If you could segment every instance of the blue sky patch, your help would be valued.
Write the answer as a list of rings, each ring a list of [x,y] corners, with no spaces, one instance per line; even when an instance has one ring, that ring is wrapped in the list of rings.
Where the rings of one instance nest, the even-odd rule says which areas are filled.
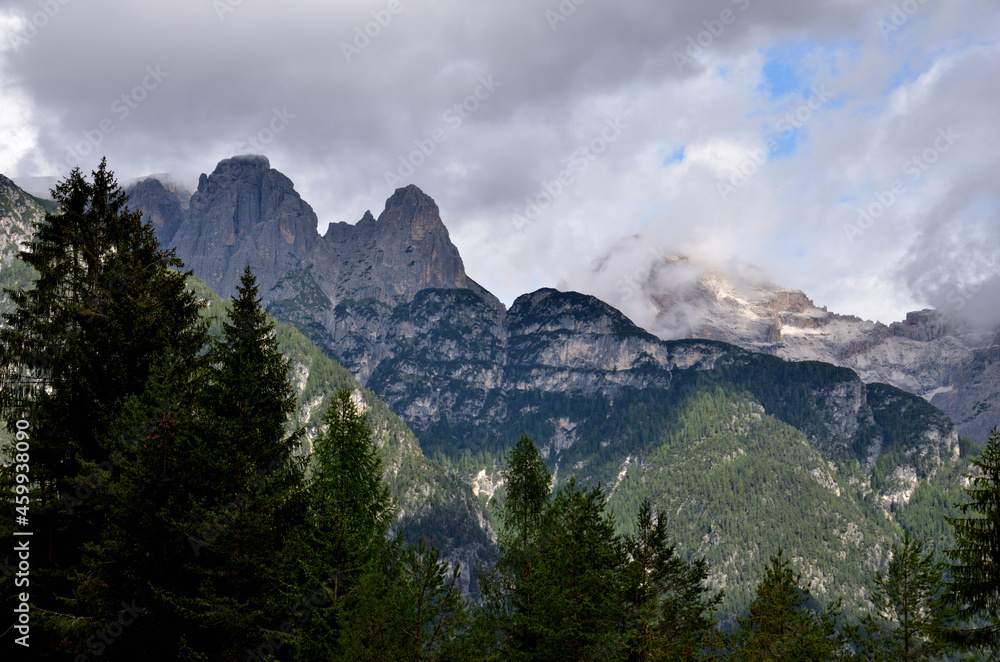
[[[813,50],[813,44],[800,42],[775,46],[764,53],[766,61],[762,69],[762,78],[759,89],[762,93],[768,94],[771,99],[778,99],[794,92],[803,92],[809,87],[801,69],[804,55]]]
[[[686,145],[677,146],[672,152],[664,152],[664,157],[662,163],[664,167],[675,163],[679,163],[684,160]]]
[[[781,133],[774,133],[768,140],[777,143],[777,148],[773,150],[769,150],[769,159],[778,159],[791,155],[796,152],[800,138],[805,136],[805,128],[795,129]]]

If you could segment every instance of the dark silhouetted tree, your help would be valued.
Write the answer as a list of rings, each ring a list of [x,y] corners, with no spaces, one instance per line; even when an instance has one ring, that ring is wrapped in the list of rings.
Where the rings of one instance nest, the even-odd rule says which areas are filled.
[[[963,517],[945,518],[953,526],[956,547],[947,554],[950,558],[951,589],[955,598],[961,605],[960,616],[982,624],[964,631],[960,638],[963,643],[1000,655],[1000,430],[994,428],[980,457],[972,461],[974,470],[967,478],[969,483],[965,490],[969,501],[957,505]]]
[[[705,585],[709,573],[707,563],[702,558],[687,563],[676,553],[676,545],[668,542],[665,517],[654,517],[648,500],[642,504],[637,520],[637,533],[627,538],[624,545],[629,558],[621,577],[627,628],[625,633],[626,659],[630,662],[649,660],[696,660],[699,652],[707,646],[715,625],[714,612],[722,600],[721,592],[712,593]]]
[[[120,474],[115,438],[131,399],[143,397],[155,366],[197,366],[207,332],[199,317],[200,302],[185,287],[185,275],[174,269],[183,265],[172,253],[160,249],[152,228],[127,208],[127,200],[103,159],[88,183],[78,168],[52,190],[60,212],[46,214],[19,257],[38,273],[32,288],[7,292],[13,308],[0,332],[0,407],[10,430],[17,419],[28,421],[30,439],[32,548],[36,550],[30,590],[36,650],[42,656],[81,650],[82,642],[116,615],[128,594],[106,600],[88,590],[92,579],[81,575],[83,557],[108,528],[112,489]],[[9,468],[4,473],[3,486],[11,485]],[[120,642],[136,636],[129,629]]]

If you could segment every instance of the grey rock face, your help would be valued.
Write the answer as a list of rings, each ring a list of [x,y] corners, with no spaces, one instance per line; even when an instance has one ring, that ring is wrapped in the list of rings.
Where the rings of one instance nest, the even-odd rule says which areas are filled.
[[[182,204],[184,191],[172,188],[155,178],[147,178],[134,183],[126,188],[125,192],[129,199],[130,208],[143,210],[143,220],[153,226],[157,239],[162,246],[169,246],[183,221],[183,209]]]
[[[239,156],[221,161],[211,175],[203,175],[187,209],[182,209],[168,188],[151,177],[129,188],[133,204],[151,220],[162,241],[167,235],[181,260],[222,296],[231,296],[247,263],[256,274],[263,302],[275,316],[311,331],[311,338],[350,368],[364,383],[383,360],[394,355],[396,344],[408,342],[397,325],[396,307],[410,303],[421,292],[428,290],[467,291],[484,306],[484,314],[503,315],[506,309],[497,299],[465,274],[464,265],[432,199],[413,185],[396,190],[377,219],[368,211],[357,224],[331,223],[323,236],[318,235],[316,214],[295,192],[292,182],[261,156]]]
[[[44,218],[45,210],[37,200],[22,190],[8,178],[0,174],[0,265],[9,265],[33,233],[33,224]]]
[[[930,402],[950,415],[962,433],[970,436],[981,443],[987,439],[992,428],[1000,424],[1000,338],[995,338],[989,345],[973,349],[968,358],[948,374],[946,384],[933,395]]]
[[[893,335],[902,337],[921,342],[930,342],[948,335],[950,330],[948,322],[942,314],[930,309],[906,313],[906,319],[902,322],[894,322],[889,327]]]
[[[368,212],[353,226],[343,223],[330,224],[312,261],[316,266],[318,281],[333,301],[373,299],[394,305],[411,300],[419,291],[430,288],[470,289],[486,297],[494,307],[502,308],[502,304],[466,275],[463,262],[443,223],[437,206],[432,199],[414,185],[395,190],[377,220]]]
[[[283,307],[300,307],[306,300],[324,310],[344,301],[374,300],[393,305],[411,300],[416,293],[427,288],[472,289],[487,298],[495,309],[503,305],[467,276],[461,258],[449,237],[435,202],[413,185],[398,190],[387,200],[385,209],[377,220],[368,211],[357,224],[331,223],[322,237],[317,230],[318,219],[310,206],[302,200],[287,177],[271,167],[266,156],[248,155],[222,160],[210,175],[203,174],[187,208],[176,200],[175,192],[152,177],[133,185],[128,191],[135,207],[141,209],[156,228],[161,242],[177,249],[178,256],[223,297],[232,294],[247,263],[257,276],[264,305],[284,302]]]
[[[434,201],[415,186],[411,185],[398,190],[387,200],[385,209],[375,222],[369,214],[355,226],[354,245],[363,246],[374,244],[375,250],[372,256],[373,278],[387,291],[401,297],[429,287],[469,289],[469,282],[457,249],[451,242],[447,230],[441,220],[438,208]]]
[[[210,176],[203,175],[171,243],[180,258],[223,297],[233,293],[245,266],[249,264],[257,276],[260,289],[264,294],[301,258],[308,255],[318,241],[315,212],[299,196],[288,178],[270,167],[268,160],[261,156],[239,156],[221,161]]]
[[[494,308],[488,300],[472,290],[426,290],[382,319],[385,354],[367,383],[417,431],[423,431],[445,419],[451,424],[476,425],[480,422],[506,417],[509,401],[520,393],[534,390],[590,396],[614,394],[627,387],[666,386],[670,378],[661,370],[678,359],[663,342],[639,329],[619,312],[593,297],[547,289],[519,297],[508,313]],[[710,351],[693,359],[689,355],[679,359],[690,366],[710,365]]]
[[[1000,423],[1000,367],[994,371],[990,357],[1000,351],[996,333],[973,330],[930,309],[908,313],[905,320],[887,325],[833,312],[816,306],[804,293],[761,282],[738,281],[720,273],[706,272],[698,278],[681,283],[669,273],[688,264],[685,259],[672,256],[653,266],[646,281],[639,284],[641,293],[657,313],[649,329],[660,338],[710,338],[791,360],[821,361],[854,369],[866,383],[886,383],[923,397],[952,417],[961,432],[983,443],[991,426]],[[661,285],[666,281],[674,284],[667,289]]]

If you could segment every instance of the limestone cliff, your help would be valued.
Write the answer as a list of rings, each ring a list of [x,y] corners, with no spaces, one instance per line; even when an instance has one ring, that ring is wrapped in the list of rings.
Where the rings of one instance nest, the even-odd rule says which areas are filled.
[[[318,241],[316,216],[310,206],[302,200],[287,177],[270,167],[268,160],[261,156],[239,156],[221,161],[210,176],[202,174],[198,187],[170,244],[184,263],[224,297],[232,294],[246,265],[250,265],[257,277],[262,293],[267,293],[286,271],[311,252]]]
[[[129,208],[142,210],[144,220],[153,226],[157,239],[162,246],[169,246],[183,221],[184,211],[190,201],[191,193],[168,180],[164,181],[154,176],[138,180],[125,188],[125,192],[129,199]]]
[[[671,255],[655,260],[640,283],[621,294],[641,297],[653,312],[649,330],[662,339],[691,338],[710,338],[795,361],[822,361],[854,369],[866,383],[887,383],[927,399],[951,416],[961,432],[983,443],[991,426],[1000,424],[1000,368],[991,359],[1000,349],[997,332],[973,329],[934,310],[910,311],[905,320],[887,325],[829,311],[824,307],[817,307],[802,291],[786,289],[759,279],[743,278],[706,269],[696,278],[679,278],[674,272],[698,270],[687,258]]]

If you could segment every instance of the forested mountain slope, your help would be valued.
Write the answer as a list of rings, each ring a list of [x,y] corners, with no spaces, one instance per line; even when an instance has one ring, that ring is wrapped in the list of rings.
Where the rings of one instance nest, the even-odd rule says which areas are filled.
[[[490,528],[482,509],[504,491],[499,471],[513,442],[525,431],[537,442],[558,485],[575,475],[582,484],[605,486],[619,527],[628,529],[643,498],[671,519],[670,529],[686,554],[705,555],[712,563],[712,580],[728,592],[724,612],[729,619],[745,605],[768,559],[781,546],[815,584],[820,600],[842,595],[852,608],[863,606],[874,572],[885,567],[888,549],[905,528],[938,545],[948,542],[939,520],[967,462],[970,445],[961,441],[950,419],[924,400],[888,385],[865,384],[853,370],[818,362],[792,362],[713,340],[664,341],[638,327],[617,309],[589,295],[545,289],[518,297],[509,310],[466,276],[432,200],[413,186],[396,191],[377,220],[369,215],[356,226],[333,225],[324,237],[301,237],[316,230],[289,182],[259,159],[232,159],[204,178],[175,232],[185,229],[184,251],[220,284],[248,257],[260,273],[261,293],[271,315],[290,325],[279,332],[298,392],[297,422],[313,434],[331,390],[347,384],[369,408],[403,512],[402,527],[427,534],[452,557],[468,563],[487,554]],[[222,307],[203,285],[197,285],[214,313]]]

